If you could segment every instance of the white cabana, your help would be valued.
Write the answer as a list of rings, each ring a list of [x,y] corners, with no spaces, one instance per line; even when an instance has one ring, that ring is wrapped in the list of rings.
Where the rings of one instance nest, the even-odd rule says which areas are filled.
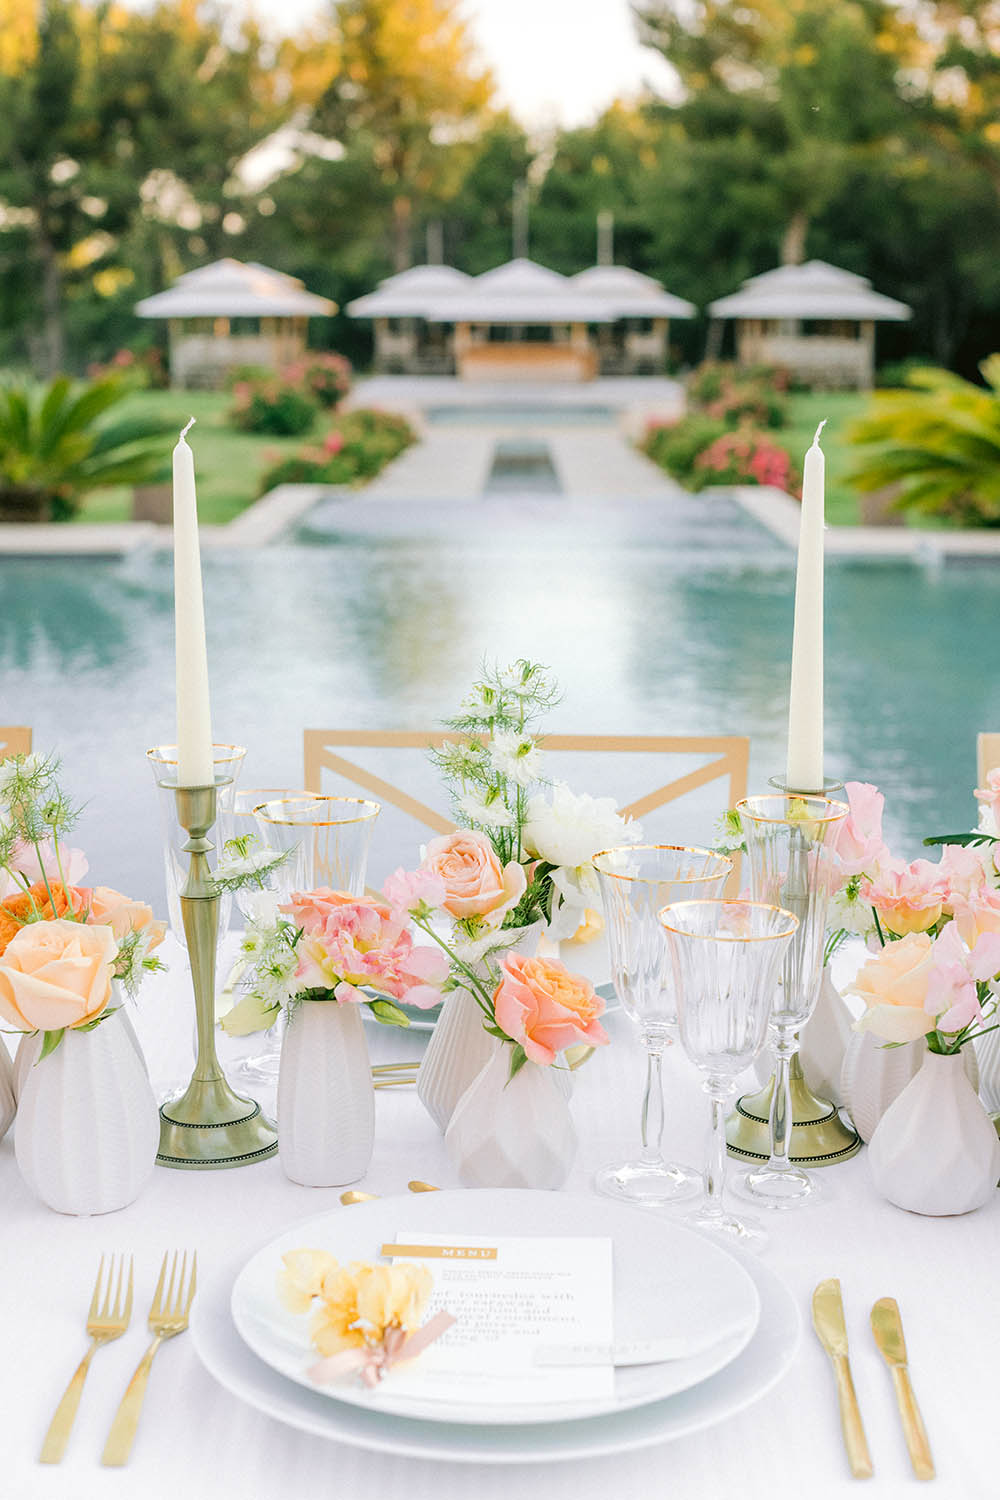
[[[711,303],[709,313],[714,318],[736,321],[737,357],[741,364],[768,364],[783,367],[798,379],[816,387],[870,388],[874,378],[874,324],[879,321],[906,321],[912,316],[909,306],[874,291],[866,278],[816,260],[800,265],[784,266],[749,279],[738,292]]]
[[[176,387],[218,386],[232,369],[245,365],[274,369],[298,359],[305,351],[308,318],[333,315],[337,309],[334,302],[306,291],[301,280],[261,265],[227,258],[182,275],[169,290],[142,300],[134,309],[139,317],[167,319],[169,332],[171,384]]]
[[[376,291],[347,305],[349,316],[375,319],[376,365],[380,370],[413,373],[457,372],[465,378],[587,379],[599,373],[656,373],[664,367],[669,317],[691,317],[692,305],[666,294],[658,282],[622,267],[596,267],[569,278],[523,257],[472,278],[445,265],[417,267],[381,282]]]

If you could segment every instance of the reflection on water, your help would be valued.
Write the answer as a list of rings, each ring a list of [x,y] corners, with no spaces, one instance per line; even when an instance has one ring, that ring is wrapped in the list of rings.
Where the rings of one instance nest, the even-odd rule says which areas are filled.
[[[247,785],[296,784],[301,776],[301,731],[305,726],[428,729],[453,708],[484,657],[530,656],[551,665],[565,691],[550,727],[578,732],[750,734],[754,784],[783,769],[793,585],[792,558],[727,502],[716,499],[584,505],[552,497],[534,502],[487,497],[473,506],[332,501],[319,506],[296,541],[260,552],[209,552],[204,561],[215,738],[247,744]],[[161,876],[157,811],[143,753],[149,745],[174,739],[170,556],[150,553],[126,559],[0,559],[0,641],[4,689],[0,722],[33,724],[37,746],[63,752],[70,788],[88,803],[79,833],[98,879],[159,899]],[[827,587],[827,738],[829,773],[878,782],[888,793],[890,834],[912,855],[922,832],[966,827],[974,820],[975,732],[1000,725],[1000,677],[975,643],[989,639],[1000,577],[995,565],[949,565],[935,576],[907,564],[830,564]]]

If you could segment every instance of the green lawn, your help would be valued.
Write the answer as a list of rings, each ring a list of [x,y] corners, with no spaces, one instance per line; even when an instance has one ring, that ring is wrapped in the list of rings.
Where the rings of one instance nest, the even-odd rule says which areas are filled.
[[[178,432],[192,415],[197,422],[189,437],[195,456],[200,520],[221,525],[235,518],[259,496],[261,473],[279,458],[297,452],[310,437],[279,438],[245,433],[226,424],[225,414],[232,400],[228,393],[203,391],[138,391],[128,397],[115,411],[115,417],[154,415],[176,423]],[[131,518],[131,490],[119,488],[94,492],[85,499],[75,520],[82,522],[124,521]]]
[[[846,481],[845,475],[855,462],[855,451],[846,439],[846,427],[866,410],[870,397],[864,392],[808,393],[796,393],[790,397],[790,417],[788,425],[774,434],[777,443],[788,452],[800,474],[805,453],[821,420],[828,419],[821,440],[826,462],[826,516],[829,524],[857,524],[859,520],[858,494]]]

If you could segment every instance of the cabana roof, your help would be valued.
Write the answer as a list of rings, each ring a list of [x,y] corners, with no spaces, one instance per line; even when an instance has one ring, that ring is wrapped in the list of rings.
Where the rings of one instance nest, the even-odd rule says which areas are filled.
[[[910,319],[911,311],[907,305],[876,292],[866,278],[818,260],[803,264],[783,266],[746,280],[740,290],[709,305],[711,317],[746,319],[804,318],[825,320],[904,321]]]
[[[508,324],[609,323],[623,317],[689,317],[695,311],[690,304],[665,292],[657,281],[623,267],[594,267],[571,278],[524,258],[519,258],[474,277],[447,266],[421,266],[381,282],[375,291],[348,304],[347,311],[353,317],[416,317],[431,322],[447,322]]]
[[[330,316],[337,311],[335,302],[306,291],[301,280],[256,263],[242,263],[230,257],[181,275],[170,289],[140,301],[135,310],[138,316],[145,318],[246,317],[299,317]]]

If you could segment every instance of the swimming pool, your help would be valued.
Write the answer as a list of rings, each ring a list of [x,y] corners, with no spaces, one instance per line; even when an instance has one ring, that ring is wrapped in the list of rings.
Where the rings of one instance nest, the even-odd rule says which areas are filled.
[[[794,558],[725,497],[587,504],[560,497],[485,496],[475,503],[366,503],[363,498],[324,500],[285,543],[259,551],[212,550],[204,558],[214,728],[217,738],[248,745],[244,785],[299,783],[302,727],[431,728],[456,705],[484,655],[505,660],[523,654],[550,664],[565,692],[549,726],[563,732],[750,734],[753,783],[783,770]],[[71,791],[89,800],[76,839],[88,849],[96,878],[159,899],[161,877],[156,802],[143,751],[173,736],[172,562],[167,552],[152,551],[121,559],[0,559],[0,660],[4,669],[1,722],[33,724],[37,747],[61,750]],[[950,563],[934,572],[907,563],[830,562],[827,581],[827,750],[829,774],[875,781],[888,793],[888,830],[901,852],[916,854],[921,833],[970,826],[974,820],[975,732],[1000,726],[1000,677],[992,648],[1000,596],[1000,567],[992,563]]]

